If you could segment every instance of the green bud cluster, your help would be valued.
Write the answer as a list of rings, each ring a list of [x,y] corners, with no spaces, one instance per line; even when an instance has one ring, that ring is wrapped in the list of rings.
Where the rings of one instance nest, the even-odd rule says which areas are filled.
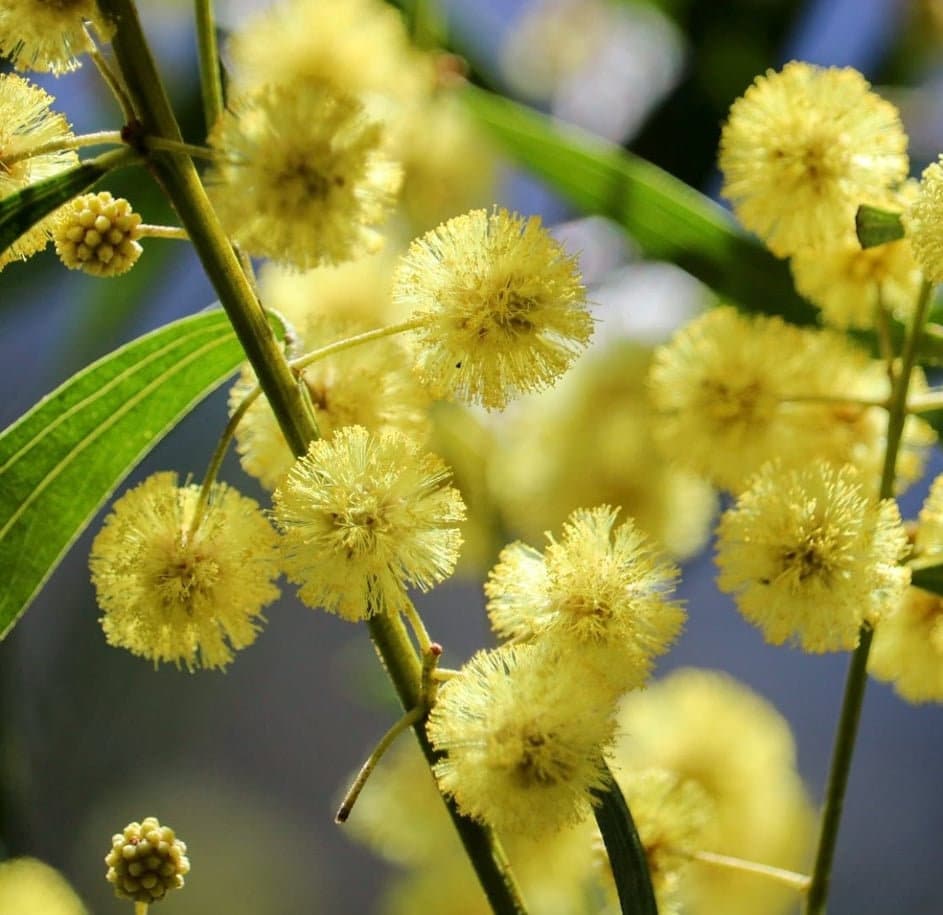
[[[162,899],[168,890],[180,888],[184,885],[184,876],[189,872],[190,866],[185,843],[176,838],[173,829],[161,825],[156,817],[149,817],[140,822],[133,822],[112,837],[112,848],[104,859],[109,868],[105,878],[114,886],[117,896],[138,902],[149,903]]]

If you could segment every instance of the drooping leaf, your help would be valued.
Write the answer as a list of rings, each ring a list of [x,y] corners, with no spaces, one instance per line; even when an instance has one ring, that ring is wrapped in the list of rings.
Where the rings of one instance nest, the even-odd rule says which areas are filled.
[[[236,370],[245,357],[224,312],[215,310],[176,321],[125,345],[75,375],[0,434],[0,567],[3,571],[3,588],[0,594],[0,639],[8,633],[69,547],[124,477],[185,414]],[[283,332],[280,322],[273,318],[278,332]]]
[[[900,213],[862,204],[856,212],[856,231],[861,247],[865,249],[877,246],[903,238],[905,233]]]
[[[617,888],[622,915],[658,915],[656,902],[645,852],[624,797],[610,772],[606,790],[594,790],[594,812],[606,849]]]
[[[795,292],[787,264],[774,258],[763,246],[739,229],[727,212],[708,198],[647,161],[573,127],[563,125],[534,110],[481,89],[469,87],[462,94],[472,113],[495,134],[512,155],[584,212],[608,216],[626,229],[647,257],[675,263],[716,291],[719,295],[747,310],[781,315],[796,324],[815,321],[815,310]]]
[[[4,250],[35,224],[72,198],[86,191],[111,170],[132,163],[137,156],[131,149],[120,149],[84,162],[30,185],[15,193],[0,199],[0,251]]]

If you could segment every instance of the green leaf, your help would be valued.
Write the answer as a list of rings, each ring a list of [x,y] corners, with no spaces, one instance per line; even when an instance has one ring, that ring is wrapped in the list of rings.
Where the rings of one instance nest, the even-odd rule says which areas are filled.
[[[779,260],[736,226],[729,214],[710,199],[647,161],[575,128],[558,124],[547,116],[489,92],[469,87],[462,94],[472,113],[496,135],[510,153],[585,213],[605,215],[625,227],[647,257],[675,263],[716,291],[721,296],[747,310],[781,315],[795,323],[813,323],[817,317],[813,308],[795,292],[787,264]]]
[[[861,205],[856,212],[856,230],[859,243],[863,249],[879,246],[903,238],[905,233],[900,213],[886,210],[867,205]]]
[[[610,771],[606,789],[593,791],[595,817],[604,841],[619,896],[621,910],[624,915],[657,915],[657,908],[646,856],[624,797]]]
[[[943,564],[916,569],[912,573],[911,584],[915,587],[934,593],[938,595],[943,595]]]
[[[109,171],[137,160],[137,155],[131,149],[119,149],[89,160],[29,186],[0,200],[0,251],[5,250],[25,232],[64,203],[87,190]]]
[[[123,478],[188,411],[233,373],[245,357],[224,312],[215,310],[174,322],[125,345],[75,375],[0,434],[0,565],[5,575],[0,600],[0,639],[10,631],[64,554]],[[277,331],[284,333],[281,324],[274,319]]]

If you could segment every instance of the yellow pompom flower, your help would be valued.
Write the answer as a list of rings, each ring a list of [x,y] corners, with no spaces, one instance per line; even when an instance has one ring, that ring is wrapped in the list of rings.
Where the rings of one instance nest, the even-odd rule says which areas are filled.
[[[0,55],[8,57],[17,70],[29,69],[57,74],[71,70],[79,66],[78,56],[88,51],[91,46],[83,25],[89,21],[103,38],[107,39],[114,32],[111,23],[101,13],[95,0],[0,0]]]
[[[191,671],[197,667],[224,668],[233,658],[233,650],[249,646],[257,637],[262,608],[279,596],[278,588],[272,583],[279,573],[276,535],[256,503],[225,484],[214,484],[198,527],[191,529],[200,494],[197,486],[178,487],[176,473],[157,473],[119,498],[92,545],[90,565],[98,602],[104,613],[101,621],[108,643],[154,661],[183,664]]]
[[[339,352],[311,364],[299,373],[307,387],[319,432],[322,438],[329,439],[340,427],[361,425],[374,433],[384,430],[397,430],[419,442],[424,440],[428,431],[428,393],[409,369],[409,354],[400,340],[387,338]],[[249,407],[236,430],[237,446],[243,468],[269,489],[274,489],[290,469],[295,458],[282,433],[266,397],[262,394]],[[309,321],[302,347],[307,349],[352,335],[363,329],[347,321]],[[233,412],[257,383],[253,370],[247,366],[230,392],[230,408]]]
[[[789,256],[805,248],[828,249],[853,238],[857,206],[906,178],[908,170],[907,141],[896,107],[875,94],[861,74],[851,68],[821,68],[794,60],[779,72],[767,71],[733,104],[721,136],[719,164],[726,180],[722,191],[745,227],[757,233],[778,257]]]
[[[943,281],[943,154],[938,161],[931,164],[924,170],[915,200],[903,215],[905,229],[916,259],[929,281],[936,283]]]
[[[78,158],[74,149],[64,149],[32,155],[33,151],[48,144],[67,143],[73,135],[69,123],[63,115],[50,111],[53,97],[37,86],[14,74],[0,74],[0,199],[19,191],[28,185],[49,177],[77,163]],[[54,216],[41,220],[0,254],[0,269],[13,260],[26,258],[44,249],[49,241],[55,220]]]
[[[862,250],[857,240],[823,250],[805,250],[793,256],[791,266],[797,291],[820,308],[825,323],[840,329],[873,327],[879,302],[899,319],[906,320],[914,310],[922,280],[922,275],[907,239]]]
[[[79,195],[59,210],[53,236],[57,254],[66,267],[101,277],[119,276],[131,270],[143,251],[138,241],[141,236],[140,226],[142,219],[125,198],[115,199],[108,191]]]
[[[401,169],[383,153],[383,127],[365,116],[362,105],[352,96],[338,93],[323,83],[262,88],[257,94],[238,98],[215,126],[208,141],[222,156],[208,177],[212,199],[225,227],[249,254],[268,257],[302,269],[349,260],[379,249],[383,239],[375,228],[385,219],[401,183]]]
[[[358,96],[408,101],[429,91],[433,82],[433,70],[429,64],[411,45],[400,13],[380,0],[347,0],[340,4],[332,0],[285,0],[249,18],[230,38],[227,55],[231,74],[238,91],[252,91],[269,84],[287,85],[313,81],[330,84],[338,91]]]
[[[659,767],[675,774],[681,783],[694,782],[710,800],[711,816],[697,842],[697,848],[792,870],[805,868],[813,840],[814,820],[809,800],[796,770],[795,747],[788,723],[766,700],[723,673],[689,669],[676,671],[642,691],[626,693],[616,720],[619,736],[611,766],[621,784],[625,784],[631,798],[632,780],[649,767]],[[765,878],[695,862],[683,872],[679,889],[683,894],[685,915],[778,915],[794,909],[795,893]]]
[[[454,798],[461,812],[498,829],[537,837],[583,819],[590,813],[590,790],[604,785],[603,754],[613,735],[610,703],[572,677],[567,677],[533,646],[508,646],[475,655],[455,678],[444,683],[426,726],[431,742],[445,757],[434,767],[441,789]]]
[[[943,596],[912,586],[907,591],[899,605],[884,616],[876,627],[869,660],[869,672],[879,680],[890,682],[901,697],[912,703],[943,702]],[[914,558],[920,566],[939,564],[943,559],[943,476],[938,476],[931,485],[930,492],[921,510],[914,538]]]
[[[452,574],[462,539],[456,525],[464,518],[464,506],[459,492],[446,484],[450,474],[439,457],[420,453],[417,445],[401,433],[388,430],[373,436],[360,425],[338,429],[330,440],[313,441],[306,455],[297,461],[274,495],[274,515],[284,533],[282,542],[285,570],[290,579],[301,586],[299,596],[310,607],[322,607],[354,622],[377,613],[396,613],[406,605],[408,584],[426,590]]]
[[[497,446],[487,449],[489,480],[509,527],[525,540],[536,541],[547,529],[558,529],[575,505],[616,504],[673,559],[681,560],[699,552],[707,543],[716,507],[715,491],[700,475],[658,455],[653,436],[654,417],[645,388],[653,351],[625,339],[600,348],[590,348],[552,390],[523,399],[503,419],[497,434]]]
[[[436,396],[451,396],[491,408],[503,408],[515,394],[544,389],[560,376],[588,343],[593,327],[575,259],[542,227],[539,217],[525,219],[500,208],[489,212],[480,209],[452,219],[413,242],[395,272],[393,299],[423,322],[418,331],[417,371]]]
[[[702,850],[714,813],[714,803],[700,783],[663,768],[653,767],[636,772],[622,772],[618,781],[628,804],[645,853],[654,891],[659,915],[682,915],[685,911],[683,889],[684,876],[695,853]],[[604,873],[608,873],[610,889],[615,897],[615,886],[611,882],[611,867],[600,836],[596,840],[597,859]]]
[[[838,468],[819,460],[803,470],[786,471],[774,461],[764,467],[721,520],[718,531],[719,588],[734,595],[742,615],[762,629],[766,641],[779,645],[793,638],[808,653],[853,649],[857,644],[861,624],[874,622],[901,599],[910,579],[909,569],[899,564],[910,549],[894,500],[875,501],[867,496],[856,470],[848,466]]]
[[[587,664],[620,690],[643,685],[655,657],[665,652],[679,632],[686,616],[680,605],[668,599],[679,571],[656,555],[650,544],[630,519],[615,527],[617,510],[605,506],[574,511],[564,526],[560,541],[551,537],[543,556],[521,542],[505,547],[485,586],[492,626],[502,638],[533,639],[562,656],[562,663]]]

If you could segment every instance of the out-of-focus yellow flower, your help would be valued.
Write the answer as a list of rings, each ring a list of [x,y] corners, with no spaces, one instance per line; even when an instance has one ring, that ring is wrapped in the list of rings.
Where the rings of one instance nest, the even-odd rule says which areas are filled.
[[[183,663],[190,671],[196,667],[223,668],[233,659],[233,650],[249,646],[257,637],[262,608],[279,596],[278,588],[272,583],[279,573],[275,534],[256,503],[225,484],[214,484],[199,526],[190,530],[199,501],[198,486],[178,487],[176,473],[158,473],[120,497],[92,545],[90,566],[99,604],[104,612],[101,622],[109,643],[158,662]]]
[[[713,814],[698,848],[789,869],[804,868],[813,837],[813,816],[805,790],[796,770],[794,743],[788,724],[768,702],[725,674],[692,669],[678,671],[644,690],[628,693],[623,699],[617,726],[621,736],[617,742],[613,767],[621,781],[648,767],[660,767],[698,785],[712,802]],[[682,875],[686,915],[777,915],[795,904],[795,893],[760,877],[692,862]]]
[[[721,136],[720,165],[725,181],[722,193],[733,203],[735,212],[745,226],[759,235],[777,256],[788,256],[806,248],[831,249],[854,237],[856,208],[903,180],[908,173],[907,140],[896,107],[874,94],[861,74],[851,68],[821,68],[794,60],[777,73],[771,70],[758,78],[732,106]]]
[[[911,586],[896,607],[891,609],[877,624],[869,660],[869,672],[879,680],[890,682],[901,697],[912,703],[943,702],[943,596]],[[943,559],[943,475],[934,480],[920,514],[914,540],[914,559],[922,565],[940,563]]]
[[[719,588],[734,595],[742,615],[761,628],[767,641],[777,645],[794,638],[805,651],[820,652],[851,649],[857,645],[861,624],[876,621],[899,601],[910,581],[910,570],[901,564],[909,548],[895,501],[889,499],[878,502],[869,498],[854,467],[837,468],[820,460],[803,470],[786,471],[776,463],[767,464],[720,522],[718,536]]]
[[[600,350],[590,349],[552,390],[521,400],[496,430],[497,444],[491,451],[488,469],[490,484],[510,527],[532,543],[546,530],[558,528],[575,505],[616,504],[671,557],[682,560],[698,552],[707,542],[717,502],[712,487],[695,473],[657,455],[653,435],[653,415],[645,383],[651,360],[651,351],[626,340]]]
[[[576,262],[543,228],[538,217],[526,219],[499,208],[491,212],[479,210],[454,218],[413,242],[395,272],[393,299],[419,319],[417,369],[434,394],[483,404],[489,408],[503,408],[515,394],[543,389],[558,379],[587,344],[593,328]]]
[[[66,881],[55,869],[36,859],[30,858],[15,858],[0,863],[0,912],[22,915],[88,915],[87,911],[79,898]]]
[[[940,160],[929,165],[923,172],[916,198],[903,216],[904,225],[916,259],[930,281],[937,283],[943,281],[943,154]]]
[[[642,685],[648,677],[655,657],[665,652],[679,632],[685,618],[684,610],[670,598],[679,570],[659,557],[630,519],[615,527],[618,511],[604,506],[574,511],[564,525],[560,541],[552,537],[543,554],[520,542],[505,547],[485,586],[492,626],[500,636],[517,640],[532,639],[560,656],[562,665],[587,665],[618,691]]]
[[[282,540],[285,570],[290,579],[301,586],[299,596],[310,607],[322,607],[351,621],[364,619],[376,613],[398,613],[407,603],[407,584],[427,590],[450,575],[456,563],[461,540],[456,524],[464,518],[464,506],[458,491],[446,485],[450,472],[436,455],[420,453],[417,445],[401,433],[387,430],[375,436],[359,425],[340,428],[329,441],[313,441],[306,455],[296,462],[274,496],[274,514],[285,535]]]
[[[79,161],[74,149],[64,149],[32,155],[33,151],[48,144],[67,143],[73,135],[69,123],[63,115],[53,112],[50,107],[54,99],[41,88],[14,74],[0,74],[0,198],[6,197],[29,185],[62,171]],[[56,220],[54,215],[37,223],[0,254],[0,269],[13,260],[26,258],[44,249],[50,238]]]
[[[79,66],[78,56],[88,51],[91,45],[83,26],[88,21],[106,41],[113,32],[112,24],[100,13],[96,0],[0,0],[0,54],[9,58],[16,69],[43,71],[59,74]]]
[[[428,720],[428,734],[435,748],[445,755],[435,768],[441,790],[453,797],[464,814],[495,827],[535,838],[586,818],[590,811],[589,791],[604,785],[603,754],[613,735],[610,700],[578,677],[568,677],[535,647],[506,645],[496,650],[476,654],[458,675],[445,683]]]
[[[353,96],[341,94],[323,82],[265,88],[250,96],[238,97],[211,132],[209,142],[221,155],[208,179],[215,207],[228,231],[251,254],[268,257],[301,269],[342,262],[378,250],[383,241],[376,228],[385,219],[401,183],[401,169],[388,158],[383,148],[383,127],[365,116],[363,107]]]

